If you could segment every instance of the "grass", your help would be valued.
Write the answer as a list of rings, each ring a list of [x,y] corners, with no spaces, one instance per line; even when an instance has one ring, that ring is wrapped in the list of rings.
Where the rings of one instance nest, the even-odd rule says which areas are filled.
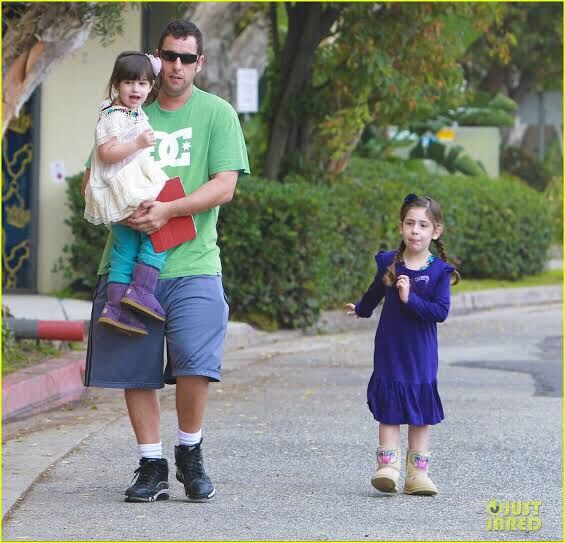
[[[36,364],[46,359],[55,357],[60,354],[60,350],[53,346],[52,342],[38,341],[31,339],[25,339],[21,340],[14,340],[10,341],[8,346],[3,345],[2,354],[2,377]]]
[[[512,288],[562,284],[563,280],[563,274],[562,270],[547,270],[537,275],[531,276],[527,276],[515,281],[491,279],[468,279],[462,278],[461,282],[452,288],[452,294],[473,291],[501,288]]]

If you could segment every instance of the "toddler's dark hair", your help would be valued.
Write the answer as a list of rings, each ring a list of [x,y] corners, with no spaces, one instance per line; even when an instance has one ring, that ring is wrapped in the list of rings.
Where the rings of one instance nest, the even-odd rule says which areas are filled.
[[[433,224],[434,228],[443,224],[443,216],[441,208],[438,202],[428,197],[418,197],[415,195],[410,195],[406,197],[400,211],[400,222],[403,222],[409,210],[413,208],[421,208],[425,209],[426,214]],[[383,277],[383,283],[387,286],[391,286],[395,284],[396,280],[396,263],[403,262],[403,254],[406,247],[404,240],[402,240],[393,260]],[[440,258],[446,262],[449,262],[445,244],[440,236],[438,239],[433,240],[436,246]],[[455,269],[452,273],[452,279],[451,284],[454,285],[460,281],[460,275]]]
[[[150,59],[143,53],[136,51],[124,51],[117,56],[111,76],[108,85],[108,97],[112,102],[113,98],[112,93],[113,88],[117,88],[122,81],[132,80],[130,81],[145,79],[151,83],[153,87],[144,104],[148,105],[156,99],[158,91],[156,83],[158,77],[154,73]]]

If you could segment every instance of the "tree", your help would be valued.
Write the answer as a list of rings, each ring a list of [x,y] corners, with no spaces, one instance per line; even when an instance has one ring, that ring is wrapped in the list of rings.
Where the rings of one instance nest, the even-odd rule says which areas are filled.
[[[297,100],[311,89],[314,62],[316,51],[322,40],[329,35],[331,27],[345,8],[337,5],[317,3],[310,4],[298,3],[285,3],[288,20],[288,29],[284,45],[276,57],[271,72],[274,76],[272,82],[274,87],[268,112],[269,142],[265,159],[264,174],[267,178],[279,178],[284,154],[292,153],[304,146],[310,130],[309,121],[299,122],[292,106],[292,99]],[[273,42],[279,43],[278,31],[275,22],[272,26],[274,31]],[[276,10],[271,10],[271,17],[276,19]]]
[[[24,3],[2,3],[3,46],[2,51],[2,75],[3,83],[2,106],[2,135],[4,135],[11,119],[18,114],[21,108],[33,92],[53,69],[58,64],[67,56],[84,44],[92,32],[100,38],[103,44],[109,43],[114,35],[122,31],[122,11],[125,4],[113,3],[104,4],[71,2],[67,3],[43,3],[28,2]]]
[[[206,59],[205,69],[198,76],[198,85],[210,92],[214,93],[235,104],[236,100],[236,70],[240,67],[257,69],[261,75],[267,63],[268,33],[268,21],[267,12],[262,4],[237,2],[227,2],[223,3],[193,3],[186,6],[183,15],[193,21],[204,34],[204,52]]]
[[[559,3],[525,3],[521,2],[504,4],[501,9],[500,16],[496,18],[483,35],[475,41],[464,56],[463,62],[466,78],[471,86],[492,96],[501,92],[518,102],[533,90],[561,90],[563,75],[563,5]]]
[[[266,117],[269,128],[268,147],[265,157],[264,175],[275,180],[285,173],[284,158],[302,157],[326,171],[336,173],[343,170],[366,125],[372,122],[401,124],[415,119],[428,117],[462,100],[463,73],[457,61],[471,42],[482,32],[486,22],[492,19],[495,7],[469,3],[388,3],[300,4],[285,4],[288,20],[288,27],[283,46],[270,67],[270,93]],[[280,40],[275,34],[273,42]]]

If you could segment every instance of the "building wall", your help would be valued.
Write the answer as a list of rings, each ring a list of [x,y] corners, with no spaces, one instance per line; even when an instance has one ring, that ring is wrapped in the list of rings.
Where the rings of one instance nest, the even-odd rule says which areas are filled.
[[[498,177],[500,172],[499,164],[500,158],[500,146],[501,140],[500,129],[496,127],[482,127],[460,126],[455,129],[455,137],[451,145],[460,145],[472,159],[482,162],[489,177]]]
[[[65,182],[52,175],[52,166],[55,161],[62,161],[67,176],[83,171],[85,162],[92,148],[98,107],[104,96],[104,92],[117,54],[124,50],[137,50],[141,49],[142,17],[141,10],[129,9],[125,17],[123,32],[109,47],[102,47],[97,38],[91,38],[85,45],[63,61],[48,77],[41,87],[41,106],[39,148],[40,152],[39,183],[38,292],[48,293],[63,287],[64,283],[62,276],[51,271],[64,246],[72,240],[70,229],[63,223],[69,212],[66,206]]]

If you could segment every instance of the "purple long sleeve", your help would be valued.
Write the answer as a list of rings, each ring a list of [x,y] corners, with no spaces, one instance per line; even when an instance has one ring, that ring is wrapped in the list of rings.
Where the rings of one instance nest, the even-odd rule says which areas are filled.
[[[355,306],[355,311],[359,317],[369,318],[372,314],[374,310],[385,295],[385,286],[382,281],[383,274],[378,272],[373,281],[359,302]]]
[[[411,289],[408,300],[405,306],[410,312],[425,321],[436,322],[443,322],[447,318],[450,306],[450,282],[451,272],[447,267],[442,276],[438,281],[433,297],[428,300],[424,299],[419,296]]]

